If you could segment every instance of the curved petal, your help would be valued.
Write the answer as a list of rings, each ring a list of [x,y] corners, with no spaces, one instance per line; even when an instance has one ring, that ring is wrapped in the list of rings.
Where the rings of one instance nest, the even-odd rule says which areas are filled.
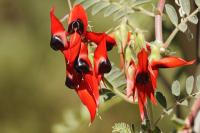
[[[89,87],[89,88],[91,91],[95,99],[97,106],[99,105],[99,95],[98,82],[94,74],[86,74],[84,77],[85,81],[88,83]]]
[[[138,66],[139,70],[143,72],[147,72],[148,70],[148,55],[147,51],[143,48],[138,54]]]
[[[155,61],[152,61],[151,65],[153,70],[160,68],[170,68],[182,66],[189,65],[191,65],[195,63],[195,60],[190,61],[188,62],[184,60],[181,58],[174,57],[172,56],[168,56],[170,57],[165,57],[157,61],[153,60]]]
[[[108,60],[106,48],[106,40],[104,37],[98,46],[95,50],[94,55],[94,68],[96,76],[99,75],[110,72],[111,68],[111,65],[109,60]]]
[[[69,26],[74,22],[78,20],[79,21],[80,19],[80,23],[78,24],[82,24],[80,25],[82,29],[83,28],[83,34],[86,34],[88,24],[88,20],[86,12],[83,7],[79,4],[77,5],[75,5],[71,11],[69,15],[68,24],[68,26]],[[69,27],[68,27],[68,31],[69,31]],[[83,23],[83,27],[82,26]]]
[[[93,122],[94,118],[95,118],[96,112],[97,107],[95,99],[93,98],[93,94],[92,96],[88,89],[89,87],[87,83],[82,80],[80,84],[79,88],[76,89],[76,91],[82,102],[87,108],[90,113],[91,122]]]
[[[51,26],[51,33],[52,35],[59,32],[64,32],[65,30],[62,24],[59,20],[54,14],[54,8],[52,8],[50,12]]]
[[[81,45],[81,36],[77,33],[76,32],[72,35],[71,35],[69,44],[69,48],[65,50],[63,50],[63,55],[64,53],[65,58],[68,62],[68,64],[73,64],[76,58],[77,58],[80,51]]]
[[[116,41],[110,36],[106,35],[108,34],[102,33],[88,32],[86,34],[86,38],[90,41],[91,41],[97,44],[97,45],[100,44],[100,43],[105,36],[106,39],[106,45],[107,51],[109,51],[116,45]]]

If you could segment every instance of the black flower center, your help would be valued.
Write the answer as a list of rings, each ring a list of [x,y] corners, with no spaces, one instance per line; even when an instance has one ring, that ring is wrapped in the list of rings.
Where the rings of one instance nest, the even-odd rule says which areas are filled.
[[[84,26],[83,22],[79,19],[75,20],[77,21],[73,21],[69,24],[68,29],[68,33],[71,34],[75,32],[75,31],[81,35],[82,33],[83,35],[84,30]]]
[[[52,36],[51,38],[50,45],[52,49],[56,51],[59,50],[63,49],[64,47],[64,45],[60,37],[56,36]]]
[[[82,59],[78,58],[79,59],[76,59],[74,66],[77,72],[80,73],[88,73],[90,70],[88,63]]]
[[[71,81],[73,80],[68,77],[66,77],[65,84],[69,89],[75,89],[76,87],[76,83],[75,85],[74,81]]]
[[[111,71],[112,67],[110,62],[107,58],[106,60],[102,61],[99,66],[99,72],[100,74],[109,73]]]
[[[144,73],[139,73],[136,78],[136,83],[143,84],[145,84],[149,82],[150,78],[149,73],[145,73],[143,72]]]

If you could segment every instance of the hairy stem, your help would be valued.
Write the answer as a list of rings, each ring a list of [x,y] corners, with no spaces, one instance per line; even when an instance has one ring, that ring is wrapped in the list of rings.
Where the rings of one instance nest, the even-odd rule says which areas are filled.
[[[179,26],[184,23],[187,23],[189,19],[188,18],[192,17],[192,16],[197,14],[199,12],[200,8],[199,7],[195,10],[189,15],[180,23],[179,23],[170,35],[165,42],[163,46],[163,48],[165,48],[169,47],[169,46],[171,42],[174,38],[178,32],[179,30]]]
[[[163,38],[162,27],[162,16],[165,3],[165,0],[159,0],[159,2],[157,6],[158,13],[155,17],[155,35],[156,41],[163,42]]]

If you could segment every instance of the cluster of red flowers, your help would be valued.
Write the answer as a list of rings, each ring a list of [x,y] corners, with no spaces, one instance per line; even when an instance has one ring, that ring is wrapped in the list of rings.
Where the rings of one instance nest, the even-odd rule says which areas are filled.
[[[108,35],[104,33],[99,33],[91,32],[87,31],[88,23],[87,15],[85,11],[81,5],[76,5],[71,11],[69,15],[67,31],[59,20],[54,14],[54,9],[52,9],[50,13],[51,21],[51,40],[50,45],[55,51],[60,50],[63,54],[65,58],[66,64],[66,79],[65,83],[68,88],[75,89],[82,102],[88,109],[90,113],[91,119],[92,122],[95,117],[97,108],[99,103],[99,85],[103,75],[106,73],[110,72],[111,68],[112,68],[107,56],[107,51],[111,50],[116,44],[115,39]],[[135,99],[137,93],[138,102],[141,116],[142,120],[144,119],[145,105],[147,101],[148,96],[152,102],[152,103],[156,104],[156,100],[154,96],[154,92],[156,88],[156,84],[158,75],[158,68],[169,68],[187,65],[193,64],[195,62],[193,61],[188,62],[180,58],[169,56],[171,57],[165,57],[158,60],[149,60],[149,56],[151,53],[151,48],[149,44],[148,44],[141,49],[137,55],[137,59],[131,59],[130,64],[126,66],[127,90],[127,95],[131,96]],[[95,43],[97,47],[94,52],[94,59],[92,64],[88,57],[88,43],[91,42]],[[130,33],[128,33],[128,40],[130,40]]]
[[[66,79],[65,83],[68,88],[75,89],[82,102],[88,109],[91,117],[91,121],[93,121],[95,117],[97,108],[99,103],[99,85],[101,80],[104,73],[110,72],[111,68],[111,64],[107,56],[107,51],[111,50],[116,44],[115,40],[111,37],[104,33],[99,33],[91,32],[87,31],[88,23],[87,15],[84,9],[81,5],[74,6],[69,15],[68,22],[68,27],[66,31],[59,19],[54,15],[54,9],[52,9],[50,13],[51,23],[51,40],[50,45],[52,49],[56,50],[60,50],[63,54],[65,58],[66,64]],[[94,52],[93,66],[88,57],[88,42],[94,42],[97,46]]]

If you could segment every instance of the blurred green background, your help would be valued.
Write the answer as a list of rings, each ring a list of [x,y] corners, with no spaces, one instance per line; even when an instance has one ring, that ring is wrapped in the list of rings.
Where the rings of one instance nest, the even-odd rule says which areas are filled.
[[[97,117],[94,123],[88,128],[89,120],[83,121],[81,125],[77,125],[77,121],[73,121],[73,112],[79,113],[81,108],[81,104],[79,99],[75,92],[66,88],[64,84],[65,78],[65,64],[64,59],[61,53],[53,51],[49,46],[50,36],[50,26],[49,11],[53,4],[56,8],[56,16],[62,18],[69,10],[66,0],[15,0],[0,0],[0,133],[61,133],[66,130],[66,133],[70,133],[73,131],[67,131],[64,125],[67,125],[76,128],[75,133],[83,132],[84,133],[110,133],[112,129],[112,125],[117,122],[126,122],[130,124],[134,122],[139,123],[139,111],[137,105],[133,106],[124,102],[114,105],[111,109],[107,109],[107,111],[100,113],[102,120]],[[178,49],[178,55],[187,59],[191,59],[195,58],[195,34],[193,39],[181,33],[179,33],[172,45],[172,49]],[[137,27],[138,26],[148,31],[145,35],[148,41],[154,40],[154,29],[153,19],[140,14],[135,14],[133,17],[133,25]],[[119,22],[113,22],[111,17],[105,18],[100,14],[95,16],[91,16],[88,9],[90,24],[94,26],[93,31],[103,32]],[[169,86],[176,77],[172,76],[180,69],[171,69],[160,72],[164,75],[159,82],[159,88],[161,88],[165,91],[167,96],[169,93]],[[178,79],[185,81],[185,76],[190,74],[195,73],[195,65],[182,69],[184,71]],[[169,22],[165,22],[165,36],[169,34],[173,27]],[[162,129],[171,130],[174,126],[169,123],[168,126],[160,124]],[[119,63],[114,53],[116,53],[116,48],[110,55],[111,59],[118,63]],[[195,26],[190,26],[190,32],[196,33]],[[180,117],[185,117],[185,113],[179,113]],[[164,121],[169,119],[167,118],[162,120]]]

